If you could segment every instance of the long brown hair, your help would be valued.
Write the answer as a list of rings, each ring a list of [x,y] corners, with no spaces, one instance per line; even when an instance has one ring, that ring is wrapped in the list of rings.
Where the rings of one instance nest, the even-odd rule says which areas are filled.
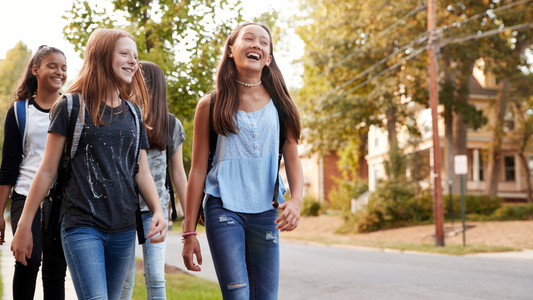
[[[155,148],[162,151],[166,149],[169,141],[169,129],[167,101],[167,88],[164,74],[161,68],[157,64],[146,61],[140,61],[139,64],[141,68],[148,91],[150,102],[150,112],[146,117],[145,123],[153,129],[147,131],[147,135],[149,143],[151,149]]]
[[[9,106],[11,106],[17,101],[26,100],[34,97],[36,93],[38,88],[38,84],[37,77],[33,74],[32,69],[33,66],[40,67],[42,62],[49,54],[54,53],[60,53],[66,58],[63,52],[57,48],[43,45],[38,48],[38,49],[28,64],[23,74],[20,79],[17,87],[14,93],[14,99]]]
[[[118,89],[120,97],[139,105],[145,118],[149,111],[148,94],[143,77],[142,72],[138,71],[134,74],[131,84],[123,84],[114,73],[112,66],[113,55],[117,41],[121,38],[125,37],[130,38],[135,41],[132,35],[124,31],[115,29],[97,29],[90,36],[86,46],[83,64],[79,73],[75,80],[65,93],[81,93],[82,98],[81,101],[87,103],[86,107],[89,115],[94,125],[105,124],[102,120],[104,110],[101,105],[105,99],[111,98],[116,90],[112,87]],[[122,106],[123,111],[125,103],[123,101]]]
[[[239,126],[235,123],[233,116],[237,112],[239,105],[238,89],[235,80],[237,71],[234,59],[229,57],[230,49],[229,47],[233,45],[241,30],[245,27],[251,25],[256,25],[262,27],[268,33],[270,41],[270,53],[272,60],[269,66],[264,66],[261,75],[261,80],[263,85],[269,94],[273,101],[278,101],[284,112],[284,118],[285,128],[281,128],[286,132],[291,131],[294,136],[298,141],[300,137],[300,120],[297,108],[290,96],[283,77],[274,57],[272,38],[270,29],[267,24],[255,23],[246,23],[239,26],[236,30],[231,33],[226,42],[224,49],[224,53],[217,72],[217,91],[214,105],[213,118],[213,128],[217,133],[225,136],[229,133],[236,134]]]

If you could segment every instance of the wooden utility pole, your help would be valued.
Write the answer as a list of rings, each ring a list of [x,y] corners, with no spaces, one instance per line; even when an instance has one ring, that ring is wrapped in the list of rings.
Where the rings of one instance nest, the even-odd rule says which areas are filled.
[[[428,30],[429,35],[428,42],[429,80],[430,100],[432,112],[433,149],[434,159],[433,170],[434,174],[434,212],[436,231],[436,247],[444,246],[444,223],[443,206],[441,182],[441,161],[440,142],[438,128],[438,107],[439,101],[438,96],[438,83],[437,60],[435,52],[440,50],[437,40],[436,31],[436,0],[427,0]]]

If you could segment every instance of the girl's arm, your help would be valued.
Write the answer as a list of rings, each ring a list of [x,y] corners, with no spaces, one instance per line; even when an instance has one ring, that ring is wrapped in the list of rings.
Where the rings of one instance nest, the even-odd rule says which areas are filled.
[[[13,185],[0,185],[0,245],[3,245],[5,242],[5,224],[4,213],[12,186]]]
[[[32,183],[24,206],[22,214],[19,220],[16,232],[13,238],[11,249],[16,260],[21,262],[23,265],[27,265],[26,261],[26,257],[31,258],[33,246],[31,228],[34,217],[40,204],[47,194],[57,174],[59,163],[61,159],[66,139],[66,137],[54,132],[49,132],[48,135],[43,159]]]
[[[207,95],[199,101],[195,115],[192,154],[192,162],[186,194],[185,217],[183,225],[183,233],[195,232],[196,226],[196,222],[206,178],[209,152],[209,111],[211,96]],[[201,271],[202,258],[199,244],[195,235],[188,235],[184,237],[184,244],[182,254],[184,263],[188,270],[195,271]],[[193,257],[196,254],[198,265],[194,264]]]
[[[276,228],[282,231],[292,231],[298,226],[300,218],[300,212],[303,201],[303,173],[301,163],[299,157],[297,145],[297,139],[292,135],[291,131],[288,131],[288,135],[282,150],[285,164],[286,171],[289,183],[291,195],[291,199],[279,205],[278,209],[283,210],[283,213],[276,219],[275,223],[278,224]]]
[[[186,191],[187,187],[187,179],[183,164],[182,145],[180,145],[178,149],[175,153],[171,155],[170,160],[172,181],[176,190],[179,200],[180,205],[183,212],[185,212]]]
[[[153,215],[152,218],[149,232],[146,238],[151,238],[160,232],[160,235],[150,240],[151,243],[157,243],[162,242],[165,240],[168,228],[163,211],[160,204],[158,192],[152,176],[150,172],[145,149],[142,149],[140,154],[139,165],[139,171],[136,175],[135,179],[137,183],[140,195],[147,205]]]

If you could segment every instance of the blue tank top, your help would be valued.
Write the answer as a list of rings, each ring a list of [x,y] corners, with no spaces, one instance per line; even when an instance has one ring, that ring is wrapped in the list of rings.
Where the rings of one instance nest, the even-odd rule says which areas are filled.
[[[221,198],[225,209],[236,212],[249,213],[260,213],[273,209],[272,202],[276,178],[278,175],[279,123],[277,111],[271,98],[267,105],[258,111],[249,113],[238,110],[234,117],[238,125],[239,129],[237,134],[230,134],[226,137],[218,135],[217,146],[213,166],[206,178],[205,194]],[[283,196],[285,192],[284,184],[280,177],[278,201],[280,204],[286,201]]]

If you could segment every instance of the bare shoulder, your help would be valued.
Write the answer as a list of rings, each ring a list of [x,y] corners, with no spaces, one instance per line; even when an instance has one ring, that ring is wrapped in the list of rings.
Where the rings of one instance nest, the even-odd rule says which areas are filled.
[[[206,95],[200,99],[197,106],[197,110],[202,111],[207,110],[205,109],[209,110],[210,103],[211,99],[211,95],[209,94]]]

